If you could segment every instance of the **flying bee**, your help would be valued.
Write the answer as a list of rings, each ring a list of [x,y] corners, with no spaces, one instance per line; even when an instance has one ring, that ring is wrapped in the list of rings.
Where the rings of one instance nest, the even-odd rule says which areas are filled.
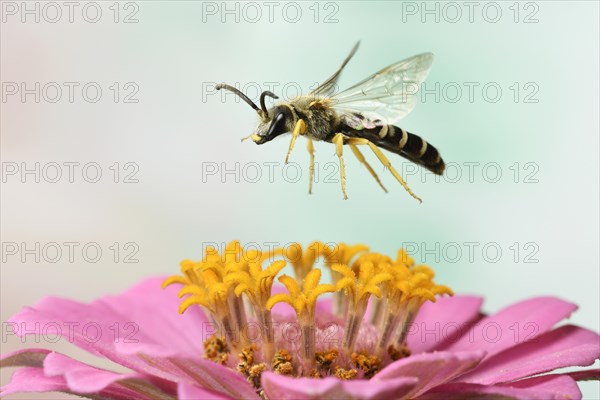
[[[278,100],[278,96],[267,90],[260,95],[260,108],[238,89],[226,84],[216,85],[217,90],[225,89],[235,93],[253,108],[259,114],[259,122],[254,133],[242,140],[250,138],[257,144],[264,144],[285,133],[291,133],[291,140],[285,160],[286,164],[299,135],[307,137],[310,158],[309,179],[309,193],[311,193],[314,176],[314,141],[324,141],[334,144],[339,159],[342,191],[347,200],[343,146],[348,145],[360,163],[364,165],[383,190],[387,192],[376,173],[366,160],[358,146],[368,146],[378,159],[391,173],[411,196],[421,202],[420,198],[412,192],[400,174],[396,171],[380,148],[399,155],[439,175],[443,173],[445,165],[437,149],[420,137],[392,124],[411,112],[417,101],[416,91],[428,74],[433,60],[433,53],[423,53],[388,66],[340,93],[334,93],[339,76],[358,48],[358,42],[337,71],[323,83],[308,94],[297,97],[289,101],[282,101],[267,109],[265,105],[266,96]]]

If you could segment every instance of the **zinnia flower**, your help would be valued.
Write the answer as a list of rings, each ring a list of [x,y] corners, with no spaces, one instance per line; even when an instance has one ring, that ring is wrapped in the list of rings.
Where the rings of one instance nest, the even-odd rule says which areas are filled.
[[[182,276],[148,279],[120,295],[104,297],[90,304],[50,297],[18,313],[7,322],[7,331],[23,337],[29,334],[61,335],[85,350],[132,370],[127,373],[118,373],[85,364],[62,354],[42,349],[21,350],[2,356],[2,367],[19,367],[0,393],[61,391],[91,398],[116,399],[409,399],[511,398],[516,399],[579,399],[582,395],[575,381],[600,378],[600,370],[546,374],[558,368],[591,365],[600,357],[600,337],[594,332],[573,325],[554,326],[577,309],[575,305],[551,296],[525,300],[488,316],[481,314],[482,297],[454,295],[448,287],[435,283],[432,269],[417,264],[401,249],[395,258],[368,251],[367,246],[329,245],[316,242],[304,249],[299,244],[268,252],[244,251],[238,242],[231,242],[222,254],[209,248],[201,261],[186,260],[181,263]],[[331,283],[321,283],[323,271],[314,265],[319,258],[331,275]],[[288,261],[293,267],[295,277],[279,274]],[[276,276],[283,286],[273,286]]]

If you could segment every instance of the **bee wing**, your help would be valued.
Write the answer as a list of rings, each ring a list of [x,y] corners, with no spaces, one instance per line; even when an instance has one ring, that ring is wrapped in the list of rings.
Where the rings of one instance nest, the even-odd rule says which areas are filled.
[[[416,104],[417,100],[416,94],[421,84],[429,73],[433,60],[433,53],[423,53],[401,61],[387,67],[349,88],[331,97],[332,106],[341,116],[348,125],[355,129],[371,128],[387,124],[392,124],[410,113]]]
[[[359,47],[360,41],[354,45],[351,51],[342,64],[335,73],[324,82],[311,92],[310,94],[314,96],[323,96],[327,97],[331,95],[334,91],[336,86],[337,79],[338,79],[343,69],[350,60],[354,55]]]

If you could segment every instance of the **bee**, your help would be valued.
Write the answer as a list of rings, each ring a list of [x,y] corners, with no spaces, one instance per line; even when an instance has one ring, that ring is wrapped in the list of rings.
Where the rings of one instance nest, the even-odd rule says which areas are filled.
[[[344,199],[347,199],[343,146],[347,145],[358,160],[369,172],[386,193],[387,190],[358,147],[367,146],[411,196],[420,202],[422,201],[408,186],[381,149],[397,154],[439,175],[443,173],[445,164],[436,148],[420,137],[393,124],[411,112],[417,101],[416,92],[429,73],[433,60],[433,54],[425,53],[417,55],[388,66],[345,90],[334,94],[338,78],[344,68],[358,50],[359,41],[334,74],[308,94],[299,96],[289,101],[282,101],[267,109],[265,103],[266,96],[278,100],[274,93],[265,90],[260,96],[260,108],[242,92],[228,84],[218,84],[216,90],[225,89],[234,93],[246,102],[258,113],[259,121],[254,133],[242,140],[249,139],[260,145],[286,133],[291,133],[291,139],[285,160],[287,164],[297,138],[303,135],[307,140],[307,148],[310,156],[309,179],[309,193],[311,193],[314,176],[314,141],[322,141],[334,144],[340,167],[341,185]]]

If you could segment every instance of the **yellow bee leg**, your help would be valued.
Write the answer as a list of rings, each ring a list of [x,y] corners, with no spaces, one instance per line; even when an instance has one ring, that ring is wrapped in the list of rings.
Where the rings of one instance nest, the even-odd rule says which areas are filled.
[[[307,144],[307,148],[310,156],[309,175],[309,194],[312,194],[312,188],[314,176],[314,147],[312,139],[308,138]]]
[[[394,168],[389,160],[377,146],[368,140],[363,138],[348,138],[347,141],[348,144],[361,145],[368,145],[373,152],[377,157],[382,164],[389,169],[392,174],[410,195],[421,203],[422,201],[417,195],[413,193],[401,176]]]
[[[300,134],[304,134],[306,131],[306,126],[305,122],[301,119],[299,119],[296,124],[292,132],[292,137],[287,154],[285,160],[286,165],[287,163],[290,155],[294,145],[297,138]]]
[[[359,161],[361,163],[365,166],[372,176],[386,193],[388,192],[380,180],[377,174],[366,160],[356,145],[350,143],[350,147],[356,157]]]
[[[341,184],[344,197],[344,200],[347,200],[348,198],[345,185],[345,167],[343,157],[343,146],[345,138],[343,134],[338,133],[333,137],[332,142],[336,147],[336,153],[339,159],[340,163],[340,170]]]

